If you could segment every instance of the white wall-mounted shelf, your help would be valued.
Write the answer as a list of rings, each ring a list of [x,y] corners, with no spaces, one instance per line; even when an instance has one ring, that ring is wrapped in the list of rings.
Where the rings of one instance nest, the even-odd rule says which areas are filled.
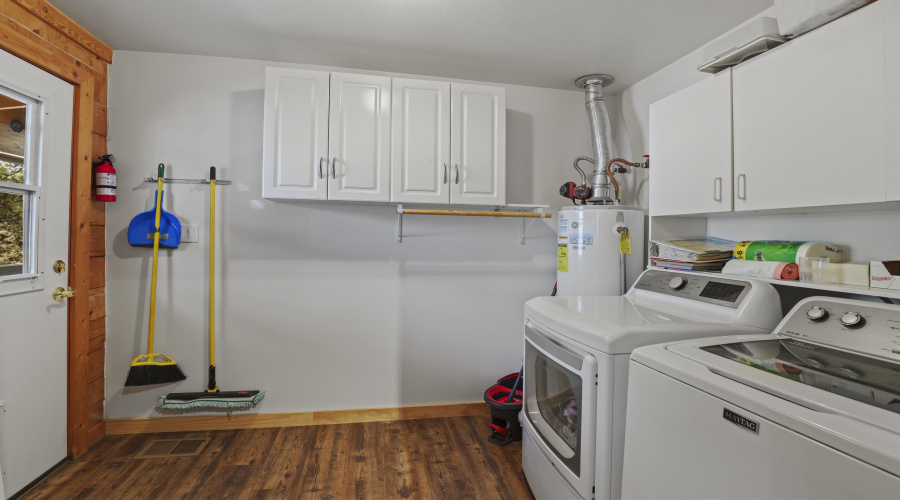
[[[795,280],[790,281],[761,278],[754,277],[753,279],[762,281],[778,285],[850,294],[862,295],[887,298],[892,299],[900,299],[900,290],[892,290],[850,285],[828,284],[820,284],[816,283],[802,282]],[[720,273],[694,272],[697,274],[707,276],[740,278],[742,277]]]
[[[476,206],[468,209],[436,209],[432,206],[425,208],[412,208],[401,203],[397,203],[397,210],[398,217],[397,224],[397,242],[402,244],[402,223],[404,215],[424,215],[457,216],[496,217],[518,218],[522,219],[522,235],[519,243],[524,246],[526,234],[533,224],[535,220],[553,217],[551,213],[543,211],[550,205],[537,205],[511,204],[486,208],[478,211]],[[526,219],[532,220],[526,226]]]

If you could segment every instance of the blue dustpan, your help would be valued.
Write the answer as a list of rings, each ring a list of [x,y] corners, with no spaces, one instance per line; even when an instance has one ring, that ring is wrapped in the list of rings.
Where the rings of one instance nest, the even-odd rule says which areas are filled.
[[[130,245],[135,246],[154,246],[154,241],[156,208],[156,204],[154,204],[154,208],[146,212],[141,213],[134,217],[129,225],[128,232],[128,240]],[[181,225],[178,219],[173,215],[160,209],[160,247],[177,248],[181,240]],[[162,194],[160,194],[160,207],[162,204]]]

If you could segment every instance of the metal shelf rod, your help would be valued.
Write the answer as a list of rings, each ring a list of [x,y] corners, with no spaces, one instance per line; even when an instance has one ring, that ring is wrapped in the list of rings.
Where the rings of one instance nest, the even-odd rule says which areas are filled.
[[[549,213],[523,212],[508,212],[476,211],[439,210],[413,209],[404,209],[398,207],[398,213],[406,215],[438,215],[461,216],[480,216],[503,217],[538,218],[548,218],[552,216]]]
[[[419,209],[405,209],[402,204],[397,204],[397,211],[398,216],[397,227],[397,239],[398,243],[402,243],[402,237],[403,215],[427,215],[460,216],[495,217],[521,218],[523,227],[520,244],[524,245],[526,235],[535,221],[534,219],[552,218],[552,214],[543,212],[541,208],[536,207],[540,212],[512,212],[492,211],[441,210]],[[530,222],[526,227],[525,222],[525,218],[532,218]]]

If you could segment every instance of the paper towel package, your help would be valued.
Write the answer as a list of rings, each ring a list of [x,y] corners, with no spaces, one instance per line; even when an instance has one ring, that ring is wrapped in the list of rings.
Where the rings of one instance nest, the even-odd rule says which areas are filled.
[[[900,290],[900,261],[870,261],[870,288],[891,289]]]

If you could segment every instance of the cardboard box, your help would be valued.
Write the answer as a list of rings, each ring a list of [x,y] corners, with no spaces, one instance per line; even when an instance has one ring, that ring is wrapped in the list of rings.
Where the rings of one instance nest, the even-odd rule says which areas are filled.
[[[900,290],[900,261],[870,261],[870,288],[891,289]]]
[[[870,266],[869,262],[853,262],[849,263],[830,263],[828,267],[828,282],[841,285],[850,285],[866,287],[870,287]]]

